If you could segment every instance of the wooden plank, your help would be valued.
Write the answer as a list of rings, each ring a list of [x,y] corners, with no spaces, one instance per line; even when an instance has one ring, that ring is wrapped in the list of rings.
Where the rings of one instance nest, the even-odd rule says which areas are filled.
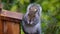
[[[0,34],[3,34],[2,22],[0,19]]]
[[[13,12],[5,10],[2,10],[1,15],[1,16],[8,17],[16,19],[22,20],[23,14],[21,13]]]
[[[19,34],[20,31],[20,26],[19,25],[20,25],[20,22],[21,22],[23,15],[22,13],[17,13],[17,12],[11,12],[12,11],[2,10],[2,11],[0,11],[0,34]],[[2,21],[4,21],[2,22]],[[7,22],[5,23],[5,22]],[[4,24],[2,25],[2,24]],[[4,25],[4,26],[3,26]]]
[[[3,29],[3,34],[20,34],[20,24],[8,21],[3,21],[3,26],[4,24]],[[2,31],[1,30],[1,32],[2,32]],[[0,32],[0,34],[1,34],[1,33]]]
[[[9,17],[5,17],[1,16],[1,20],[13,22],[20,23],[22,20],[11,18]]]
[[[19,28],[19,24],[18,23],[10,22],[7,21],[6,23],[7,27],[7,34],[19,34],[20,29]]]
[[[1,18],[0,16],[0,30],[0,34],[3,34],[3,27]],[[1,16],[2,6],[0,2],[0,15]],[[1,0],[0,1],[1,3]]]

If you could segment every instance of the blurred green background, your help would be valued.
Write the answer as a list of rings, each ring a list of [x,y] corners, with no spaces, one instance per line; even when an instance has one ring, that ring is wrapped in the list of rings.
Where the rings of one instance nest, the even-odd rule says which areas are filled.
[[[27,7],[30,3],[34,2],[35,3],[40,4],[43,10],[42,11],[41,22],[42,20],[41,24],[42,30],[42,34],[60,34],[60,0],[2,0],[3,8],[4,9],[11,11],[18,12],[25,14],[26,12]],[[21,34],[24,34],[22,30],[21,28]]]

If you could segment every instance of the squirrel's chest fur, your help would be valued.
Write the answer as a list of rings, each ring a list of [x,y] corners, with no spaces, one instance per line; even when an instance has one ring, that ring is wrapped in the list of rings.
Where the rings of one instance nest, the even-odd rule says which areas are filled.
[[[24,26],[24,30],[28,33],[36,33],[39,26],[40,26],[39,22],[38,24],[35,25],[37,26]]]

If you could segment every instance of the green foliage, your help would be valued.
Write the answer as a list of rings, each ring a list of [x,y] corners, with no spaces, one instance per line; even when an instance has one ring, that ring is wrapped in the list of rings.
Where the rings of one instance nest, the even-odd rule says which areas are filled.
[[[42,34],[60,34],[60,0],[35,0],[35,3],[37,3],[41,5],[43,10],[42,11],[42,17],[41,15],[42,19],[41,18],[42,21],[41,25],[42,29]],[[31,0],[12,0],[9,2],[5,0],[2,0],[3,6],[3,8],[11,11],[15,11],[19,12],[26,13],[27,6],[29,5],[30,1]],[[23,34],[23,32],[21,33]],[[11,1],[12,1],[12,2],[11,3]],[[21,31],[22,31],[22,30],[21,29]]]
[[[17,5],[13,5],[11,9],[11,11],[17,11]]]

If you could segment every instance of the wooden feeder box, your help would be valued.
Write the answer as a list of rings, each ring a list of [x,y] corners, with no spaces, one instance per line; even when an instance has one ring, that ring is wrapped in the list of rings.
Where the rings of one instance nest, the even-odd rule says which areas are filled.
[[[21,27],[20,24],[21,26],[20,22],[21,24],[23,14],[21,13],[13,12],[5,10],[4,10],[0,8],[0,34],[21,34],[21,30],[20,32]]]

